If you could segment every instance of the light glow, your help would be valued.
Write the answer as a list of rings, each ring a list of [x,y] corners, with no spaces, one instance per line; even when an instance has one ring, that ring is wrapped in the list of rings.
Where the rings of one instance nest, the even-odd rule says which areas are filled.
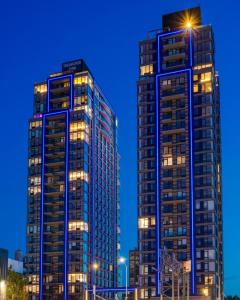
[[[94,264],[93,262],[92,269],[94,270],[98,270],[99,268],[99,264],[95,262]]]
[[[126,258],[124,257],[120,257],[119,259],[119,263],[122,264],[126,263]]]
[[[186,24],[186,28],[192,28],[192,22],[191,21],[187,21]]]

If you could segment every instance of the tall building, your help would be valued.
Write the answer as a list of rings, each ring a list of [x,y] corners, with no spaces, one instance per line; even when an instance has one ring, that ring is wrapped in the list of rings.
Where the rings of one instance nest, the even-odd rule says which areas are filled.
[[[221,144],[220,123],[219,80],[215,67],[214,37],[212,25],[202,25],[200,7],[162,16],[162,30],[150,32],[145,40],[140,41],[139,48],[139,79],[137,83],[138,93],[138,232],[140,264],[140,275],[139,280],[141,299],[148,299],[160,294],[163,289],[172,286],[171,270],[161,269],[161,249],[167,249],[170,254],[174,254],[179,262],[191,260],[190,287],[190,295],[195,296],[208,296],[212,299],[223,299],[223,260],[221,176]],[[171,295],[171,289],[166,293]]]
[[[139,251],[136,249],[129,251],[129,286],[133,288],[137,288],[138,287],[139,277]]]
[[[1,248],[0,249],[0,281],[6,280],[7,279],[8,263],[8,250]],[[1,292],[0,294],[1,296]]]
[[[117,260],[119,249],[119,184],[118,171],[117,121],[116,116],[84,61],[80,60],[62,63],[62,71],[49,75],[46,81],[36,83],[34,87],[34,109],[33,116],[29,122],[29,148],[27,246],[26,268],[29,282],[28,289],[31,299],[57,300],[68,299],[83,299],[84,290],[93,286],[108,288],[117,286],[118,276]]]

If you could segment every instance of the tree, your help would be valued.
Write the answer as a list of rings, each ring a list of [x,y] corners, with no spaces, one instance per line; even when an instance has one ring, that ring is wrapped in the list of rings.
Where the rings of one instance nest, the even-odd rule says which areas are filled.
[[[240,297],[236,296],[225,296],[224,300],[240,300]]]
[[[19,274],[9,269],[8,272],[7,282],[6,295],[7,300],[27,300],[27,294],[25,289],[26,283],[26,278],[21,274]]]

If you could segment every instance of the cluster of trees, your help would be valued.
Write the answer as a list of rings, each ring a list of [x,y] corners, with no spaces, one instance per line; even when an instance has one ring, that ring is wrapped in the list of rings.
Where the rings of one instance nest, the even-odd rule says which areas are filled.
[[[27,295],[25,287],[26,285],[26,279],[22,274],[18,274],[10,269],[8,271],[7,283],[6,290],[6,299],[9,300],[27,300]]]
[[[225,298],[223,299],[228,300],[240,300],[240,297],[238,296],[225,296]]]

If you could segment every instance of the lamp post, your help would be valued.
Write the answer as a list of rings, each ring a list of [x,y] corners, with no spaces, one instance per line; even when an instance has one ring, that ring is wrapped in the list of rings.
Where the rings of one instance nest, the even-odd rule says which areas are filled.
[[[5,300],[6,288],[6,281],[2,280],[1,282],[0,280],[0,300]]]
[[[126,294],[126,298],[125,299],[127,300],[128,298],[128,267],[126,262],[126,258],[122,257],[120,257],[119,260],[119,264],[121,264],[125,265],[125,277],[126,275],[125,280],[125,288],[126,286],[125,290]]]
[[[93,262],[92,269],[94,270],[95,274],[96,272],[99,268],[99,264],[95,262],[94,264]],[[93,286],[93,299],[96,300],[96,285],[94,280],[93,283],[94,281]]]

